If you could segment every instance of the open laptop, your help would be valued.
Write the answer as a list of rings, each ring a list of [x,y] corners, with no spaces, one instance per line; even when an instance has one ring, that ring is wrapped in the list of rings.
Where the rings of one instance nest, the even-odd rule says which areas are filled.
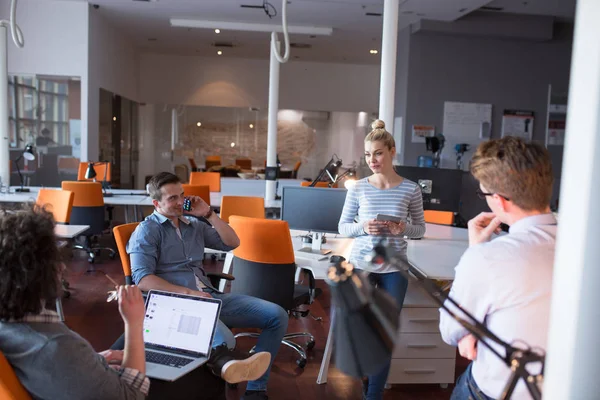
[[[217,299],[200,297],[155,290],[150,290],[147,296],[144,326],[144,337],[146,360],[146,373],[148,377],[169,381],[173,381],[207,362],[210,355],[211,347],[221,309],[221,301]]]

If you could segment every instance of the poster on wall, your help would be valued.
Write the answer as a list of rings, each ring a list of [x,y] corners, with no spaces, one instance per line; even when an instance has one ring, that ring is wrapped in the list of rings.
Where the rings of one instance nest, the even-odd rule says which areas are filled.
[[[532,139],[534,120],[534,112],[525,110],[504,110],[502,121],[502,126],[501,137],[512,136],[518,137],[526,141],[531,141]]]
[[[478,144],[486,140],[491,135],[492,123],[492,104],[480,103],[467,103],[446,101],[444,104],[444,119],[442,132],[446,140],[443,152],[442,150],[440,168],[457,168],[457,159],[460,155],[462,162],[462,169],[467,170],[471,158]],[[455,150],[458,144],[460,149],[465,144],[469,145],[470,150],[466,152],[458,154]]]
[[[554,121],[550,120],[552,121],[548,121],[548,145],[564,145],[565,135],[565,125],[566,125],[565,121]]]
[[[435,126],[431,125],[412,125],[412,143],[425,143],[425,137],[431,137],[435,136]]]

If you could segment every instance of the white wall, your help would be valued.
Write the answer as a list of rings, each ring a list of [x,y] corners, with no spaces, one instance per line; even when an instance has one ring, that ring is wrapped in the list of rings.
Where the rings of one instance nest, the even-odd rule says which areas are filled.
[[[88,27],[87,12],[87,4],[79,2],[64,1],[20,0],[17,5],[17,22],[23,32],[25,44],[24,48],[20,49],[15,46],[9,34],[8,51],[8,65],[10,73],[21,74],[40,74],[70,76],[83,78],[87,72],[87,31]],[[10,0],[0,0],[0,18],[8,20],[10,15]]]
[[[227,107],[253,107],[266,108],[268,103],[268,79],[269,75],[268,60],[259,60],[228,58],[209,58],[152,54],[141,54],[140,59],[140,98],[147,103],[170,104],[205,105]],[[280,109],[314,110],[327,111],[376,111],[378,107],[379,77],[379,65],[355,65],[333,64],[291,61],[281,66],[280,93]]]
[[[63,1],[21,0],[17,3],[17,23],[23,32],[25,45],[21,50],[13,43],[9,30],[8,51],[8,68],[9,74],[23,75],[50,75],[76,77],[81,77],[81,101],[82,141],[86,137],[88,106],[88,60],[87,56],[88,20],[88,4],[83,2]],[[8,20],[10,16],[10,0],[0,0],[0,18]]]
[[[82,159],[97,160],[99,152],[98,146],[99,114],[99,89],[101,88],[135,101],[139,101],[138,55],[135,49],[125,36],[115,28],[102,16],[94,9],[86,4],[89,9],[89,38],[88,49],[89,69],[88,122],[87,120],[88,132],[86,139],[82,138],[82,148],[87,149],[86,157],[82,153]]]

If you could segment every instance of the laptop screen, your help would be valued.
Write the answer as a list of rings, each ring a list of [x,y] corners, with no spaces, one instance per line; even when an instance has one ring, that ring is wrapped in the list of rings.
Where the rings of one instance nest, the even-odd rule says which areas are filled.
[[[220,311],[221,301],[216,299],[196,297],[181,294],[157,291],[150,291],[147,298],[144,325],[144,341],[146,345],[166,350],[172,350],[197,357],[208,356]]]

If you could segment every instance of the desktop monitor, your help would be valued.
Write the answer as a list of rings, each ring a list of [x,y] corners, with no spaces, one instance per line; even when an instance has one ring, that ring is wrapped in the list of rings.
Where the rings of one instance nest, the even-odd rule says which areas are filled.
[[[286,186],[283,189],[281,219],[287,221],[291,229],[312,231],[312,247],[315,251],[320,249],[323,233],[338,233],[338,225],[342,212],[347,192],[347,189]]]
[[[430,210],[460,212],[460,205],[463,171],[456,169],[424,168],[419,167],[399,166],[395,166],[396,172],[403,177],[412,181],[420,185],[423,196],[423,205],[425,210]]]

